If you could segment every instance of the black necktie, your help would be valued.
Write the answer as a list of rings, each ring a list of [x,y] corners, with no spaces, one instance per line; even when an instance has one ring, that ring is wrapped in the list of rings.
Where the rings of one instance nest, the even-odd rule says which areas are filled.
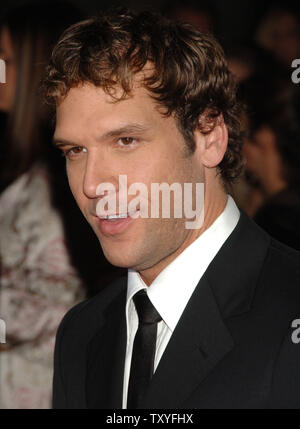
[[[133,347],[128,391],[127,408],[137,408],[139,405],[149,386],[154,370],[154,362],[156,346],[157,327],[157,323],[162,320],[159,314],[149,299],[145,290],[140,290],[133,298],[139,320],[138,329],[134,341]]]

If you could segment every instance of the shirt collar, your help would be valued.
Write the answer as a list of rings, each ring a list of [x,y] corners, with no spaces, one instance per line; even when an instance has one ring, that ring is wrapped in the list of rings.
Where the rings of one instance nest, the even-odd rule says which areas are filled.
[[[129,303],[136,292],[142,289],[147,289],[149,298],[171,331],[174,330],[195,288],[209,265],[214,258],[237,224],[240,216],[239,210],[231,196],[228,195],[227,203],[224,210],[208,229],[203,232],[199,237],[180,254],[160,273],[148,288],[137,271],[130,269],[128,271],[127,304],[127,311]],[[170,299],[172,303],[170,306]]]

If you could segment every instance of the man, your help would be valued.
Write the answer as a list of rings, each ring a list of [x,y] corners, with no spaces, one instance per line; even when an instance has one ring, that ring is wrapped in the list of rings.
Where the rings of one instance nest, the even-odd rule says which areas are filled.
[[[300,299],[300,259],[298,253],[273,240],[239,210],[227,192],[227,186],[240,172],[242,162],[239,112],[234,89],[221,48],[215,40],[186,24],[175,24],[151,13],[133,14],[122,11],[79,23],[66,31],[54,50],[44,86],[47,99],[56,103],[55,143],[65,153],[68,178],[75,199],[99,239],[105,255],[112,264],[128,268],[128,278],[122,278],[90,300],[80,303],[65,316],[57,334],[54,376],[54,408],[238,408],[295,407],[300,405],[300,350],[297,333]],[[157,202],[148,191],[154,183],[184,186],[204,183],[204,218],[198,217],[197,228],[186,228],[187,215],[175,216],[175,203],[170,216],[140,216],[145,200],[152,208]],[[103,198],[124,193],[119,176],[126,177],[127,207],[121,197],[115,208],[104,212]],[[143,200],[133,208],[128,208],[133,199],[130,186],[138,183],[144,186]],[[194,190],[189,201],[195,207],[199,191]],[[110,184],[116,192],[102,189],[102,184]]]

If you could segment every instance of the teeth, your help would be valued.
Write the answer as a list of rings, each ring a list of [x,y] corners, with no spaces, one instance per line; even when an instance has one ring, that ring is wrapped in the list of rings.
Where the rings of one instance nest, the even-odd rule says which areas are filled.
[[[122,214],[118,215],[112,215],[104,216],[102,217],[101,215],[101,219],[113,219],[126,218],[127,216],[127,214]]]
[[[137,213],[139,212],[132,212],[128,214],[126,213],[121,214],[117,215],[118,214],[103,216],[99,216],[101,220],[102,219],[108,220],[115,219],[119,219],[126,218],[130,216],[132,216]]]

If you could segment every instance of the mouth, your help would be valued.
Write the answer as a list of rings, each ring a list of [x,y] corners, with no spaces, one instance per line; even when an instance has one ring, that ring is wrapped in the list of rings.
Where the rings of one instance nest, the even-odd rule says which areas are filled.
[[[114,214],[101,216],[97,216],[101,219],[110,220],[115,221],[113,220],[124,219],[130,216],[131,217],[137,212],[132,212],[134,213],[130,213]]]
[[[97,215],[97,225],[102,233],[105,235],[112,235],[123,232],[139,215],[139,210],[129,213],[113,214],[101,216]]]

